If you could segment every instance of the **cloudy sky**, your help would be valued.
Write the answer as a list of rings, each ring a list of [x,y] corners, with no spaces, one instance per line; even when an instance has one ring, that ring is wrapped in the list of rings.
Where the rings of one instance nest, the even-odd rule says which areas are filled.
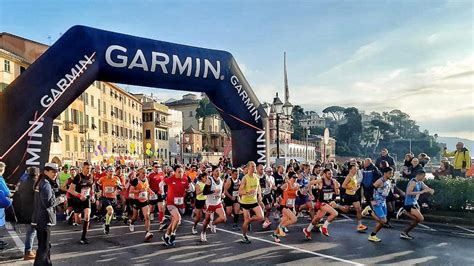
[[[388,111],[396,108],[406,112],[423,127],[442,136],[453,136],[474,139],[474,60],[473,1],[348,1],[212,1],[99,1],[49,1],[40,5],[35,1],[19,1],[1,0],[0,5],[0,31],[5,31],[47,44],[54,41],[72,25],[81,24],[155,39],[229,51],[233,54],[261,101],[270,101],[276,91],[283,92],[283,52],[287,51],[287,58],[291,103],[301,105],[307,110],[320,111],[330,105],[354,106],[367,111]],[[180,98],[183,93],[172,91],[129,87],[131,91],[153,93],[161,98]]]

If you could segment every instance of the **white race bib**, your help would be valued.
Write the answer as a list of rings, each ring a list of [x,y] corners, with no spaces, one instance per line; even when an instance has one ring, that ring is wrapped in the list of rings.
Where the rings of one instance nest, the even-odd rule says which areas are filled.
[[[324,200],[327,201],[334,199],[333,198],[333,193],[324,193]]]
[[[291,208],[295,206],[295,199],[287,199],[286,203],[286,207],[287,207]]]
[[[239,195],[239,191],[233,191],[232,194],[233,197],[237,197]]]
[[[139,198],[142,199],[148,199],[148,192],[146,191],[141,192],[139,194]]]
[[[104,191],[106,192],[104,193],[114,193],[115,191],[115,187],[114,187],[109,186],[105,187]]]
[[[158,199],[158,195],[156,194],[154,194],[150,196],[150,200],[157,200]]]
[[[129,194],[129,198],[134,199],[135,199],[135,193],[131,192]]]
[[[82,188],[81,191],[81,195],[82,197],[86,197],[90,195],[90,188],[88,187],[86,188]]]
[[[174,200],[174,204],[177,205],[183,205],[184,201],[184,198],[182,197],[175,197]]]
[[[212,198],[213,200],[217,200],[216,201],[221,199],[221,196],[219,195],[213,195]]]

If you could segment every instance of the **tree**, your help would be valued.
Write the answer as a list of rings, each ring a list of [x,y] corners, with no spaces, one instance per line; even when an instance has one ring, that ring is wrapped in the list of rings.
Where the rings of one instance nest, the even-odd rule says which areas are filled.
[[[332,115],[335,121],[337,121],[341,120],[344,114],[345,107],[335,106],[330,106],[326,108],[322,111],[322,112],[326,114],[328,114],[328,113]]]
[[[353,107],[348,107],[350,108],[345,109],[343,113],[346,122],[338,126],[337,135],[336,133],[338,145],[345,145],[348,150],[349,155],[360,155],[361,146],[360,145],[360,140],[362,132],[362,127],[361,116],[357,108]]]
[[[205,97],[199,101],[199,105],[197,109],[196,110],[196,114],[195,116],[198,121],[200,118],[204,118],[212,115],[219,114],[217,110],[207,97]]]

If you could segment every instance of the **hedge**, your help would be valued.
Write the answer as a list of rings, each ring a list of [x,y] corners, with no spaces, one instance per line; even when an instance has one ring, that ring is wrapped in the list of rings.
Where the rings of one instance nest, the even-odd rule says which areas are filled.
[[[425,180],[426,185],[435,190],[434,195],[426,194],[421,195],[419,201],[421,207],[421,203],[427,203],[430,210],[451,211],[474,212],[474,179],[468,178],[461,178],[441,177],[440,179],[432,180]],[[396,182],[397,187],[405,191],[409,180],[403,179]]]

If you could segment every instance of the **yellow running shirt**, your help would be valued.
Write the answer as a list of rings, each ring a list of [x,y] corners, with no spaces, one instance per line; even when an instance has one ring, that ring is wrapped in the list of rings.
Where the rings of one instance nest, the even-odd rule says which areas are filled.
[[[259,179],[258,175],[254,174],[251,176],[247,174],[248,175],[245,175],[242,181],[245,180],[245,183],[244,192],[248,192],[252,190],[256,190],[254,194],[242,195],[240,198],[240,203],[245,204],[254,204],[258,202],[257,197],[258,193],[257,192],[259,185]]]

